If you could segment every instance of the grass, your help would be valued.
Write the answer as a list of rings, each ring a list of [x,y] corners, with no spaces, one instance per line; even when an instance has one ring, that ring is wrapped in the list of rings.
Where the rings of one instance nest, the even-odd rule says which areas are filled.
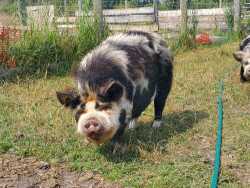
[[[118,182],[128,187],[209,187],[213,161],[216,136],[217,118],[216,99],[218,91],[218,81],[226,75],[225,82],[224,107],[224,121],[222,159],[222,172],[219,183],[221,187],[249,187],[250,152],[249,147],[250,140],[249,97],[250,85],[239,83],[239,67],[234,69],[236,63],[232,57],[232,52],[238,48],[238,42],[210,48],[200,48],[178,54],[175,59],[174,85],[168,100],[164,115],[165,126],[159,130],[153,130],[149,127],[152,120],[153,109],[150,105],[139,121],[140,127],[133,131],[126,132],[125,141],[129,147],[128,151],[124,154],[111,155],[110,144],[100,147],[84,145],[83,139],[76,134],[74,118],[69,111],[60,106],[54,92],[74,83],[70,77],[55,77],[48,79],[39,79],[16,83],[3,83],[0,87],[0,153],[12,152],[22,156],[35,156],[40,159],[55,163],[65,162],[75,170],[83,171],[90,170],[99,172],[107,179]]]
[[[49,26],[45,25],[39,29],[35,25],[30,27],[30,29],[24,33],[19,41],[14,43],[10,45],[8,52],[9,56],[15,59],[18,69],[20,69],[18,74],[24,76],[39,76],[44,75],[51,74],[63,75],[69,71],[73,63],[77,61],[82,57],[89,51],[98,45],[102,40],[108,36],[109,31],[107,27],[104,27],[104,30],[100,35],[99,30],[99,24],[98,19],[89,19],[85,17],[82,17],[76,21],[76,28],[73,35],[71,31],[64,31],[63,33],[53,25]]]

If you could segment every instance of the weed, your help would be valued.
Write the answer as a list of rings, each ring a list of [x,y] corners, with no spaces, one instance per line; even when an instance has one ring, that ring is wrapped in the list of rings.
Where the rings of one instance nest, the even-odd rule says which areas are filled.
[[[60,34],[58,28],[45,26],[40,29],[33,27],[23,35],[22,39],[10,47],[9,52],[10,56],[15,59],[17,63],[17,67],[21,69],[20,74],[25,75],[38,75],[50,73],[64,74],[69,71],[73,62],[81,58],[89,51],[99,44],[108,34],[106,26],[102,35],[99,35],[99,24],[96,18],[91,20],[83,16],[77,23],[77,28],[76,32],[72,35],[71,33],[66,33]]]
[[[181,32],[181,33],[178,38],[176,42],[173,44],[172,48],[174,51],[183,50],[192,49],[196,47],[195,38],[197,33],[197,29],[198,21],[196,14],[195,16],[195,11],[196,10],[192,11],[192,16],[188,19],[190,19],[190,23],[187,28],[186,31]]]
[[[233,8],[234,7],[230,6],[226,8],[224,12],[225,12],[226,23],[227,25],[228,32],[232,33],[233,31],[234,23],[234,19]]]

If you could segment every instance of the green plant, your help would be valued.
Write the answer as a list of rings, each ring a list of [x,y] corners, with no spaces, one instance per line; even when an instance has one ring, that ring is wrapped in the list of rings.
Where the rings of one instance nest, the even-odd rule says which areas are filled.
[[[134,0],[125,0],[127,1],[121,0],[107,0],[109,1],[105,0],[107,1],[103,1],[103,5],[105,9],[118,8],[126,8],[124,7],[130,8],[134,8],[142,6],[152,6],[153,2],[153,0],[142,1]]]
[[[241,30],[242,37],[245,37],[249,34],[250,30],[250,19],[248,18],[246,19],[242,19],[241,22],[241,27],[240,32]]]
[[[100,20],[96,18],[90,18],[86,16],[82,16],[79,20],[77,24],[77,33],[75,37],[75,38],[77,42],[77,57],[81,57],[85,55],[89,50],[94,48],[96,46],[102,41],[109,35],[109,31],[107,25],[104,24],[102,32],[100,34]]]
[[[195,10],[192,10],[191,13],[192,13],[190,23],[189,32],[191,36],[191,37],[194,41],[197,34],[198,24],[198,20]]]
[[[161,1],[163,2],[159,3],[159,8],[158,6],[159,10],[175,10],[179,9],[180,5],[180,1],[178,0],[174,0],[176,1]]]
[[[14,58],[17,63],[17,67],[21,69],[21,74],[25,75],[29,75],[45,73],[56,73],[63,74],[69,71],[72,64],[75,60],[79,60],[89,51],[99,44],[108,34],[106,26],[100,36],[100,27],[98,19],[91,19],[84,16],[80,18],[76,24],[77,28],[74,33],[66,32],[62,34],[55,28],[46,26],[38,29],[38,28],[33,27],[23,35],[22,39],[10,47],[9,52],[10,56]]]
[[[192,12],[192,16],[189,18],[190,22],[190,23],[186,29],[186,31],[182,31],[177,40],[173,45],[172,48],[175,51],[181,49],[183,50],[195,48],[196,46],[195,39],[197,32],[197,30],[198,20],[196,15],[195,12]]]
[[[225,12],[226,23],[228,28],[228,32],[233,32],[234,23],[233,8],[230,6],[226,8],[224,12]]]
[[[72,60],[75,48],[73,40],[68,36],[60,36],[57,31],[52,31],[45,29],[43,30],[32,30],[26,32],[21,40],[10,47],[9,53],[17,62],[17,67],[21,69],[22,74],[31,74],[45,72],[47,71],[49,67],[53,67],[57,69],[63,66],[68,66]],[[67,49],[70,48],[70,50]]]

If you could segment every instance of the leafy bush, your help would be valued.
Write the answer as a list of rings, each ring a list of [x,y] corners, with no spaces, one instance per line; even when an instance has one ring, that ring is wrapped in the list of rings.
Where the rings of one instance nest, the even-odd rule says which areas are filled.
[[[40,30],[33,28],[25,33],[20,41],[14,44],[10,47],[9,52],[10,56],[14,58],[17,63],[17,67],[21,70],[21,74],[30,74],[53,73],[57,73],[61,74],[65,73],[69,71],[73,62],[80,59],[83,56],[89,51],[96,46],[106,37],[108,33],[105,27],[105,31],[100,36],[98,21],[81,18],[77,24],[76,32],[72,33],[68,32],[62,34],[55,28],[53,29],[45,27]]]
[[[66,36],[60,36],[58,32],[46,30],[40,31],[30,31],[24,34],[23,38],[17,43],[10,47],[9,52],[12,57],[17,60],[17,67],[21,68],[23,73],[37,73],[46,71],[52,65],[56,65],[56,66],[64,64],[67,65],[71,59],[73,55],[74,51],[74,43],[71,42],[70,37]],[[72,50],[66,50],[71,46]]]

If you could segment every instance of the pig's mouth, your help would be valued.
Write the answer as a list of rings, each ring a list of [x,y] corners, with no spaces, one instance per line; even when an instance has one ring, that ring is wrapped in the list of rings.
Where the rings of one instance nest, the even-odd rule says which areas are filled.
[[[250,74],[245,74],[243,75],[246,81],[250,81]]]
[[[111,139],[112,139],[113,135],[115,134],[115,130],[114,129],[104,130],[103,128],[103,130],[97,133],[95,132],[86,134],[87,139],[91,142],[98,144],[102,144],[106,142]]]
[[[88,137],[92,139],[92,140],[96,140],[96,141],[100,140],[100,139],[103,135],[103,130],[102,132],[98,133],[100,132],[96,133],[92,132],[93,133],[88,133],[87,136]]]

